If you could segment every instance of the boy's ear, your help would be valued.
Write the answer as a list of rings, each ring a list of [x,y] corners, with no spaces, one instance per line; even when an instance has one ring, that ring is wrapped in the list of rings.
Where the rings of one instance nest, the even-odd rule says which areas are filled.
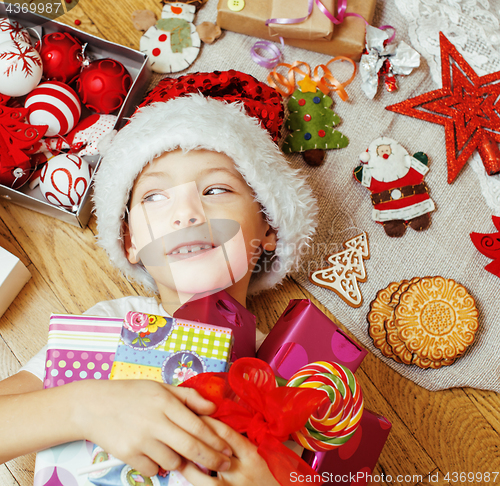
[[[268,252],[274,251],[276,249],[277,243],[277,237],[276,230],[269,225],[268,224],[268,229],[263,239],[262,240],[261,245],[264,250]]]
[[[139,263],[140,259],[137,257],[136,248],[133,242],[133,237],[131,236],[128,224],[125,221],[123,224],[123,232],[124,248],[128,261],[132,264]]]

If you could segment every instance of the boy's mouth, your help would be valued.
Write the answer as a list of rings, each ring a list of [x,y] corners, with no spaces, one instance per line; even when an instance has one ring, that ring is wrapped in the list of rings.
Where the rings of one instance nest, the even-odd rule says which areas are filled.
[[[204,254],[216,247],[212,243],[200,242],[191,242],[189,243],[185,243],[178,245],[167,253],[167,256],[176,261],[194,257],[200,255]]]

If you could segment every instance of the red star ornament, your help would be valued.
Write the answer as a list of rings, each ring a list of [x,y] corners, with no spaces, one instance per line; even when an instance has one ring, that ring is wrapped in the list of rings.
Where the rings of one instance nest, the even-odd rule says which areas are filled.
[[[478,76],[449,40],[440,32],[441,67],[442,71],[442,88],[418,96],[386,107],[387,110],[439,124],[444,125],[447,155],[448,175],[448,183],[452,183],[462,169],[474,150],[477,147],[489,176],[500,172],[500,152],[496,143],[500,141],[500,71],[482,76]]]

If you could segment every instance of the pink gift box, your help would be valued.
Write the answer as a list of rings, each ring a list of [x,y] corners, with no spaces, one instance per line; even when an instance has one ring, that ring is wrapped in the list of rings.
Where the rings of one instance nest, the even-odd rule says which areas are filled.
[[[373,471],[392,427],[391,423],[385,418],[365,409],[358,428],[352,438],[339,448],[326,452],[313,452],[305,449],[301,457],[321,475],[326,484],[333,485],[360,485],[370,483]]]
[[[308,299],[297,299],[291,301],[259,349],[257,357],[267,362],[271,367],[277,376],[288,380],[291,376],[303,366],[314,361],[335,361],[355,372],[368,352],[356,344]]]
[[[50,388],[85,379],[108,379],[110,373],[122,326],[123,318],[97,317],[81,315],[57,315],[53,314],[50,319],[44,384],[44,388]]]
[[[234,338],[234,344],[231,359],[233,361],[238,358],[245,357],[255,357],[256,327],[256,317],[242,305],[232,297],[224,290],[219,292],[193,301],[189,301],[178,309],[172,317],[189,320],[232,329]]]

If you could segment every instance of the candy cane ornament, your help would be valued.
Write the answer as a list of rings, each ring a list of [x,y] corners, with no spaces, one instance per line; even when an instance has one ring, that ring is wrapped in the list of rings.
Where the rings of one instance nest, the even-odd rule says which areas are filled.
[[[330,397],[330,403],[325,402],[313,413],[304,427],[299,431],[292,434],[292,438],[303,447],[313,451],[326,451],[334,449],[346,443],[354,434],[358,428],[364,407],[362,392],[356,377],[349,369],[337,363],[324,361],[320,361],[304,366],[288,380],[287,386],[313,388],[324,391]]]

